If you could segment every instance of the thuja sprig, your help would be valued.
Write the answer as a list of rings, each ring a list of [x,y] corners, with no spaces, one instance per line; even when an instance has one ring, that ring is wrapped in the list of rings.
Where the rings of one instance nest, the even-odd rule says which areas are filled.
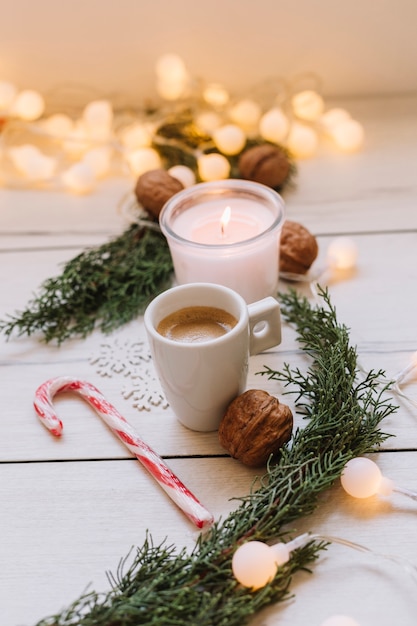
[[[296,430],[291,442],[284,446],[278,459],[269,465],[265,474],[257,481],[252,490],[226,519],[215,522],[208,534],[200,536],[192,551],[178,550],[164,542],[156,547],[148,535],[129,568],[123,559],[116,575],[112,577],[113,589],[107,595],[90,594],[78,600],[66,611],[40,622],[38,626],[132,626],[137,624],[153,626],[198,624],[202,626],[242,626],[262,607],[289,598],[291,581],[296,571],[309,570],[327,544],[313,540],[292,553],[290,560],[279,568],[274,579],[260,590],[252,591],[241,586],[232,576],[231,561],[235,549],[249,538],[271,543],[287,538],[296,520],[313,512],[319,504],[319,495],[331,486],[340,475],[347,461],[356,456],[376,450],[388,435],[379,430],[380,422],[397,409],[385,397],[385,389],[379,389],[377,383],[381,372],[359,376],[356,349],[350,346],[347,327],[339,324],[327,291],[320,291],[324,303],[314,308],[294,291],[281,297],[283,317],[295,326],[302,349],[309,355],[310,363],[306,374],[287,365],[279,372],[267,367],[259,374],[284,383],[290,393],[296,393],[297,403],[307,420],[305,426]]]
[[[45,342],[55,341],[59,344],[71,337],[84,337],[97,328],[106,333],[130,321],[141,313],[152,297],[168,286],[173,269],[170,252],[165,237],[156,231],[134,224],[116,238],[98,247],[86,250],[65,264],[61,274],[45,281],[25,309],[0,322],[0,329],[7,337],[14,333],[21,335],[41,334]]]

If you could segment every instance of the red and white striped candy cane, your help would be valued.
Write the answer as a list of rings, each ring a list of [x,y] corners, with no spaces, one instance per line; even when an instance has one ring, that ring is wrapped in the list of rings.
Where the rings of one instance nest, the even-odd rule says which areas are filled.
[[[44,382],[35,392],[34,408],[42,423],[56,436],[61,436],[63,428],[62,422],[57,416],[52,401],[53,396],[60,392],[76,392],[91,405],[102,419],[151,474],[170,497],[193,523],[199,528],[203,528],[213,523],[213,517],[153,450],[143,441],[139,437],[123,416],[109,403],[95,386],[85,381],[76,380],[69,377],[57,377]]]

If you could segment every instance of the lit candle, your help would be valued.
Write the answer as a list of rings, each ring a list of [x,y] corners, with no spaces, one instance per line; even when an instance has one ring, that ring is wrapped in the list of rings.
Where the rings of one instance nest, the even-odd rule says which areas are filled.
[[[201,183],[178,193],[167,202],[160,215],[160,224],[169,244],[178,283],[207,282],[225,285],[240,293],[248,303],[274,294],[277,288],[279,260],[279,240],[284,217],[284,204],[280,196],[273,190],[265,186],[248,181],[228,179],[224,181]]]

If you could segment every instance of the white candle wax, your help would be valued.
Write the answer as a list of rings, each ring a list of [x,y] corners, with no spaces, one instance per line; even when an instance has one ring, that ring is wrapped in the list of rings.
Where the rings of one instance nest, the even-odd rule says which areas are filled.
[[[279,262],[279,237],[283,220],[283,204],[281,198],[273,191],[255,183],[228,180],[219,182],[202,183],[180,193],[165,206],[160,219],[162,229],[168,240],[178,283],[204,282],[217,283],[230,287],[242,295],[248,303],[276,293]],[[222,217],[226,207],[230,207],[230,221],[222,227]],[[216,193],[217,189],[227,188],[231,193]],[[260,196],[256,195],[252,190],[260,191]]]
[[[192,216],[187,212],[180,214],[175,220],[175,232],[182,237],[197,243],[218,245],[223,244],[230,244],[250,239],[265,231],[273,223],[273,216],[269,209],[254,201],[243,199],[214,200],[203,203],[193,208]],[[230,221],[222,226],[222,218],[226,208],[230,208]]]

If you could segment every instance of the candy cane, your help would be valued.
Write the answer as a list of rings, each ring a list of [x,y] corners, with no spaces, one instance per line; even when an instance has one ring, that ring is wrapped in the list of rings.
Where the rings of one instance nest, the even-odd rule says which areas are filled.
[[[52,401],[53,396],[58,393],[71,391],[79,393],[95,410],[112,431],[127,447],[150,473],[169,496],[198,528],[206,527],[213,522],[213,517],[179,479],[165,464],[161,458],[144,442],[138,436],[123,416],[104,397],[96,387],[87,382],[65,377],[57,377],[44,382],[35,392],[34,408],[41,421],[52,434],[59,437],[62,433],[63,427],[62,421],[57,417]]]

